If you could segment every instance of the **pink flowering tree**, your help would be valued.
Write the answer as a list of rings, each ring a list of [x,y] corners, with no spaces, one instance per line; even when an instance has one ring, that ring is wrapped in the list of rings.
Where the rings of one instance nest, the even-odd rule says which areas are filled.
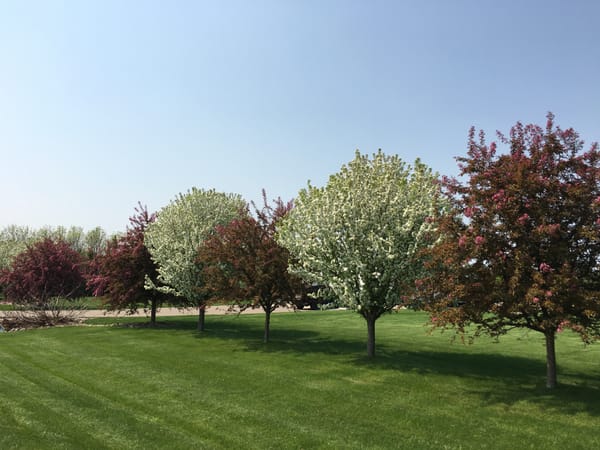
[[[156,214],[150,214],[145,206],[139,203],[134,215],[129,219],[130,223],[125,234],[108,242],[105,252],[99,254],[92,260],[87,278],[87,286],[95,296],[104,297],[104,305],[110,310],[127,311],[133,314],[140,308],[150,311],[150,322],[152,326],[156,325],[156,312],[163,302],[176,300],[173,297],[155,290],[145,290],[145,284],[148,279],[154,283],[159,285],[157,265],[152,259],[144,241],[144,234],[149,225],[156,220]]]
[[[587,343],[598,335],[600,312],[600,157],[597,144],[593,144],[586,150],[577,133],[571,128],[564,130],[555,125],[553,114],[548,114],[546,127],[516,123],[507,138],[498,132],[499,141],[509,147],[508,154],[497,154],[496,143],[487,144],[483,132],[476,139],[475,130],[471,128],[468,155],[458,159],[461,177],[444,179],[444,190],[453,207],[453,213],[439,218],[440,241],[428,252],[430,276],[420,282],[424,289],[428,289],[429,307],[435,327],[455,326],[460,334],[473,330],[475,335],[484,331],[497,336],[514,327],[527,328],[542,333],[545,338],[547,363],[547,387],[554,388],[557,382],[555,347],[556,334],[566,327],[578,332]],[[478,324],[476,328],[466,328],[471,323]]]
[[[70,299],[79,297],[84,294],[85,281],[82,274],[84,267],[81,255],[70,247],[66,241],[46,238],[28,246],[24,251],[16,256],[9,267],[0,271],[0,284],[4,286],[4,294],[7,299],[19,305],[41,309],[48,309],[52,300],[58,298]]]

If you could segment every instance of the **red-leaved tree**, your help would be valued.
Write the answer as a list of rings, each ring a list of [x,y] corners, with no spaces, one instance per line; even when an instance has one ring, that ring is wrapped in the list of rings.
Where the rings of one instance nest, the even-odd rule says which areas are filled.
[[[14,303],[42,308],[47,307],[50,299],[57,298],[73,298],[81,295],[85,286],[85,281],[81,271],[82,261],[80,254],[73,250],[66,241],[47,238],[28,246],[26,250],[16,256],[9,268],[3,270],[0,274],[0,282],[4,287],[4,294],[6,298]]]
[[[126,234],[109,242],[105,252],[97,255],[91,265],[90,274],[88,278],[88,288],[92,289],[94,296],[105,296],[105,306],[112,310],[126,310],[133,314],[141,307],[150,311],[152,325],[156,324],[156,314],[158,309],[167,296],[155,290],[146,290],[144,286],[147,278],[157,285],[157,268],[144,243],[144,233],[149,224],[155,220],[157,214],[149,214],[146,207],[140,203],[130,221],[130,225],[127,229]]]
[[[292,208],[292,203],[285,203],[280,199],[276,199],[274,208],[269,205],[263,190],[264,207],[259,209],[253,204],[255,215],[250,215],[249,211],[226,225],[217,227],[215,233],[205,241],[199,250],[198,262],[203,268],[203,275],[206,290],[211,297],[234,301],[241,309],[261,307],[265,313],[264,342],[269,341],[271,313],[279,306],[287,304],[293,300],[297,294],[301,294],[303,289],[301,280],[287,272],[289,255],[286,249],[278,245],[274,238],[277,222]]]
[[[487,144],[482,131],[478,140],[471,128],[468,155],[459,159],[460,179],[453,178],[444,180],[444,189],[452,206],[451,213],[439,219],[439,241],[429,253],[431,275],[423,285],[428,287],[431,301],[428,306],[435,326],[456,326],[463,333],[470,322],[478,324],[477,333],[484,331],[497,336],[514,327],[526,328],[542,333],[545,338],[547,362],[547,387],[552,388],[557,384],[555,346],[556,334],[568,327],[588,341],[598,332],[600,313],[600,155],[596,143],[584,152],[584,144],[573,129],[564,130],[555,125],[553,114],[548,114],[546,127],[516,123],[507,138],[498,133],[501,142],[509,146],[509,153],[496,154],[496,143]]]

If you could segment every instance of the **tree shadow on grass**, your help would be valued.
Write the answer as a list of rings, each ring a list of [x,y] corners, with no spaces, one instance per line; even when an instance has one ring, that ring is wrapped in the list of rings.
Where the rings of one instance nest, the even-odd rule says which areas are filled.
[[[195,331],[197,327],[197,318],[195,322],[191,317],[183,316],[157,317],[156,324],[152,324],[148,317],[134,317],[126,316],[94,318],[86,320],[83,324],[90,325],[105,326],[124,329],[123,328],[138,330],[164,330]]]
[[[279,326],[272,330],[272,341],[266,345],[260,340],[262,329],[258,323],[249,323],[245,321],[232,321],[215,327],[213,332],[203,337],[225,339],[243,339],[244,350],[264,353],[347,355],[351,364],[368,369],[377,368],[383,371],[414,372],[425,375],[439,375],[473,379],[472,388],[464,393],[479,396],[486,404],[510,406],[523,401],[538,405],[544,409],[551,409],[570,414],[583,412],[600,417],[600,372],[595,374],[571,372],[567,369],[561,371],[559,361],[559,381],[564,380],[555,390],[548,390],[545,386],[546,366],[543,360],[518,356],[470,351],[468,346],[448,344],[448,351],[437,351],[430,348],[418,350],[414,344],[403,343],[401,337],[392,345],[379,343],[375,359],[366,358],[366,341],[358,337],[354,339],[333,337],[313,331]],[[494,389],[489,389],[493,383]]]
[[[271,340],[267,345],[262,342],[263,327],[261,320],[229,320],[232,318],[207,318],[205,332],[197,332],[197,323],[191,316],[160,321],[154,330],[192,333],[195,338],[208,341],[215,339],[241,342],[243,351],[251,352],[291,354],[320,354],[334,356],[345,355],[350,363],[363,368],[394,372],[414,372],[424,375],[440,375],[472,379],[474,383],[465,393],[479,396],[486,404],[510,406],[523,401],[538,405],[544,409],[552,409],[571,414],[584,412],[600,417],[600,373],[586,374],[562,370],[559,363],[559,381],[566,380],[552,391],[545,388],[545,363],[538,359],[492,353],[471,352],[466,346],[448,344],[448,351],[437,351],[430,348],[417,349],[417,345],[403,342],[400,336],[393,345],[378,342],[376,358],[367,359],[365,337],[347,338],[334,337],[317,331],[296,328],[274,323],[271,330]],[[141,331],[149,327],[138,327]]]
[[[570,414],[585,412],[595,416],[600,416],[600,374],[573,373],[567,370],[562,371],[559,366],[559,386],[551,391],[545,387],[546,366],[543,361],[523,357],[489,353],[468,353],[457,350],[447,352],[406,350],[383,350],[374,362],[363,358],[356,359],[357,364],[374,367],[379,367],[385,370],[415,371],[424,375],[433,374],[470,378],[475,382],[464,393],[478,395],[486,404],[510,406],[523,401],[538,405],[544,409],[551,409]],[[493,381],[495,389],[490,389],[489,381]],[[562,385],[561,379],[565,380]]]

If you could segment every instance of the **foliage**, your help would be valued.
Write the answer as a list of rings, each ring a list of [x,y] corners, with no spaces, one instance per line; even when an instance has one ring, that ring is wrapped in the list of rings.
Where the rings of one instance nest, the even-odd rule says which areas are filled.
[[[15,257],[10,268],[0,271],[0,284],[4,285],[4,294],[7,299],[16,303],[45,306],[52,297],[74,298],[82,294],[85,283],[81,269],[82,262],[81,255],[72,249],[65,241],[46,238],[29,246],[26,250]]]
[[[100,227],[96,227],[85,234],[84,241],[84,251],[87,258],[91,260],[97,255],[101,254],[105,250],[108,243],[108,238],[106,232]]]
[[[462,332],[466,324],[474,322],[480,325],[480,330],[499,336],[511,327],[524,327],[544,334],[547,346],[548,388],[556,385],[554,346],[555,336],[561,329],[571,328],[589,342],[590,334],[598,332],[600,281],[599,275],[600,247],[600,154],[596,143],[583,153],[583,143],[573,129],[564,130],[554,125],[553,116],[549,113],[545,130],[535,125],[515,124],[507,138],[499,134],[501,141],[509,146],[509,154],[496,155],[496,143],[486,144],[483,131],[476,140],[475,129],[470,130],[468,157],[458,158],[462,182],[453,178],[444,180],[444,190],[452,204],[453,212],[439,220],[440,240],[431,252],[430,268],[435,271],[426,284],[434,300],[430,306],[436,326],[454,325]]]
[[[83,229],[79,227],[72,227],[68,229],[62,226],[54,228],[50,227],[46,227],[38,229],[14,225],[10,225],[0,230],[0,269],[9,267],[16,256],[27,249],[27,246],[47,238],[55,241],[60,240],[67,242],[72,249],[82,254],[85,259],[91,259],[97,254],[103,251],[107,241],[106,234],[102,228],[97,227],[85,233]]]
[[[141,306],[151,311],[151,323],[155,325],[157,309],[166,298],[166,295],[156,290],[149,291],[145,289],[145,282],[147,278],[158,286],[158,270],[144,243],[144,234],[147,228],[156,218],[156,214],[149,214],[147,208],[140,203],[135,210],[135,214],[130,219],[130,226],[124,235],[109,242],[105,252],[97,255],[93,261],[87,283],[95,296],[106,296],[106,306],[112,310],[127,310],[132,314]]]
[[[158,281],[167,286],[158,286],[151,280],[147,278],[146,287],[182,297],[188,303],[199,307],[199,330],[204,328],[204,312],[207,300],[201,277],[202,268],[196,262],[199,248],[203,241],[213,233],[215,226],[225,224],[236,218],[245,205],[240,195],[220,193],[213,190],[202,190],[194,187],[185,194],[179,194],[177,198],[159,212],[157,220],[148,227],[145,234],[145,243],[153,259],[158,265]]]
[[[288,272],[289,252],[275,241],[276,224],[292,209],[292,203],[284,203],[280,198],[275,201],[275,207],[270,206],[263,191],[264,206],[259,210],[253,203],[255,218],[248,213],[224,225],[217,226],[215,233],[205,240],[199,251],[198,263],[203,267],[203,276],[209,296],[235,301],[242,309],[261,307],[265,313],[264,342],[268,342],[271,313],[279,306],[288,304],[304,290],[302,281]]]
[[[36,240],[35,231],[27,227],[22,227],[15,225],[10,225],[0,230],[0,269],[5,269],[9,267],[16,256],[27,249],[27,245],[32,243]]]
[[[62,226],[56,227],[44,227],[34,232],[35,239],[39,240],[48,238],[54,240],[62,240],[69,244],[71,248],[79,253],[87,259],[89,259],[97,253],[101,252],[106,242],[106,234],[99,226],[87,233],[86,233],[82,227],[72,226],[69,228]]]
[[[111,319],[130,326],[64,327],[16,333],[0,333],[0,363],[2,427],[0,448],[56,449],[83,448],[191,448],[234,449],[238,448],[373,449],[411,448],[418,449],[503,449],[536,448],[542,449],[599,448],[600,382],[598,375],[599,346],[582,347],[578,339],[567,331],[559,336],[559,355],[565,374],[561,389],[545,393],[537,374],[543,366],[542,346],[536,334],[515,330],[504,337],[501,347],[485,337],[472,346],[450,345],[445,335],[428,335],[423,326],[427,319],[425,313],[406,311],[382,317],[378,323],[379,354],[377,361],[365,365],[359,316],[350,312],[322,312],[277,313],[278,333],[274,333],[267,349],[260,341],[262,315],[211,316],[211,333],[197,337],[194,317],[166,317],[159,328],[131,328],[142,318]],[[403,329],[404,339],[398,339],[398,329]]]
[[[437,199],[438,189],[436,177],[419,159],[411,168],[397,156],[387,156],[381,150],[370,158],[357,152],[355,159],[330,178],[326,187],[318,188],[311,185],[300,191],[295,207],[283,221],[278,236],[279,243],[289,249],[293,258],[290,269],[307,280],[330,288],[342,303],[356,310],[366,319],[368,327],[368,355],[374,356],[375,322],[383,313],[402,303],[404,295],[413,287],[415,278],[423,276],[421,263],[417,257],[420,250],[429,243],[433,225],[427,218],[434,216],[438,206]]]

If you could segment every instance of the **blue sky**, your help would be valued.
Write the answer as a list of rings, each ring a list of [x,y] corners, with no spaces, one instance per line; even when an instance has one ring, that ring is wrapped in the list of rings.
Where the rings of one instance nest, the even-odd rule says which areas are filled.
[[[561,127],[574,127],[587,142],[600,140],[600,39],[598,33],[600,2],[589,0],[557,1],[432,1],[272,0],[220,1],[0,0],[0,192],[0,225],[104,227],[108,232],[124,230],[138,200],[156,211],[193,186],[240,193],[248,200],[259,199],[263,187],[270,197],[292,198],[310,180],[318,186],[353,157],[356,149],[369,154],[380,148],[411,163],[417,156],[441,174],[456,174],[454,157],[465,154],[468,128],[473,125],[493,136],[496,129],[507,131],[517,120],[544,124],[547,111],[553,111]]]

